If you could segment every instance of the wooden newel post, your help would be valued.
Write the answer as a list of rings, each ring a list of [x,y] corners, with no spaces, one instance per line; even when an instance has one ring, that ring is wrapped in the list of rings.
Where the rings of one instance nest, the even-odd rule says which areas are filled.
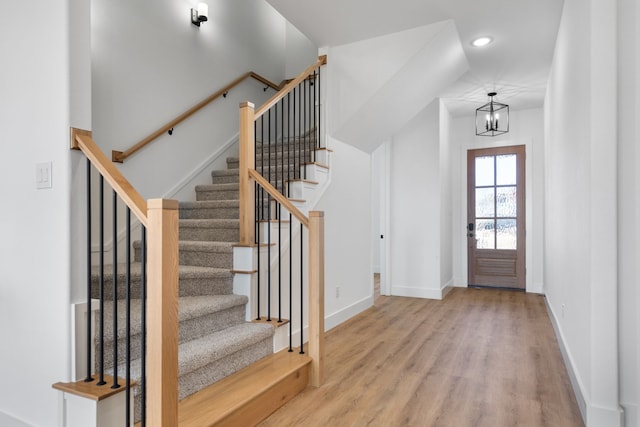
[[[149,404],[147,408],[148,425],[154,427],[173,427],[178,425],[178,277],[178,204],[177,200],[151,199],[147,204],[148,229],[147,234],[148,258],[147,263],[148,283],[147,281],[148,307],[147,322],[148,326],[147,339],[147,397]]]
[[[324,372],[323,368],[324,362],[324,212],[320,211],[311,211],[309,214],[309,343],[308,347],[309,355],[312,360],[309,384],[317,388],[324,383]]]
[[[249,169],[255,169],[255,163],[254,104],[248,102],[240,103],[240,114],[239,153],[239,192],[240,202],[239,206],[240,224],[240,244],[246,246],[251,245],[255,243],[255,198],[255,185],[249,174]]]

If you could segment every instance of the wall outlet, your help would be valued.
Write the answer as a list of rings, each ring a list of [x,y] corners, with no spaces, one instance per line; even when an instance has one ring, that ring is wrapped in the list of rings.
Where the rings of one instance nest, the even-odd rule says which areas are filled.
[[[336,286],[335,293],[336,298],[339,298],[340,296],[340,286],[338,286],[340,285]]]

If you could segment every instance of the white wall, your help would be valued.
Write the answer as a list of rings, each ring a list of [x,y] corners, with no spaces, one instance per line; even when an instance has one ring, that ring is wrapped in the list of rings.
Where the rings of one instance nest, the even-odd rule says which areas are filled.
[[[525,197],[527,238],[526,247],[526,266],[527,270],[526,287],[527,292],[543,293],[543,287],[543,216],[543,181],[544,173],[543,114],[542,109],[529,109],[531,110],[510,111],[510,129],[509,133],[494,137],[485,137],[475,136],[475,115],[455,118],[451,121],[452,190],[453,198],[453,273],[455,286],[467,287],[468,281],[466,225],[467,221],[467,150],[502,146],[525,145],[526,155]]]
[[[157,0],[150,8],[146,3],[121,0],[93,0],[92,27],[94,139],[109,156],[112,150],[124,150],[197,103],[248,71],[254,71],[278,84],[287,77],[293,77],[313,62],[317,56],[317,48],[263,0],[209,1],[209,20],[198,27],[190,24],[190,9],[196,1]],[[248,100],[259,106],[275,92],[271,89],[263,91],[264,85],[254,80],[249,80],[229,93],[228,98],[221,98],[182,124],[175,127],[173,136],[164,135],[119,167],[144,198],[162,197],[202,162],[238,133],[238,103]]]
[[[448,147],[442,153],[441,146],[447,143],[440,138],[448,132],[440,129],[441,100],[435,100],[424,109],[399,132],[394,135],[390,148],[390,169],[389,176],[390,188],[389,213],[390,228],[388,235],[390,269],[389,278],[393,295],[441,299],[444,293],[444,288],[451,283],[450,267],[451,259],[445,240],[450,240],[451,229],[447,218],[441,217],[451,209],[448,205],[449,196],[441,192],[449,186],[448,165],[441,166],[441,161],[448,159]],[[445,125],[448,120],[448,112],[444,109],[445,116],[442,120]]]
[[[452,143],[451,134],[451,127],[452,117],[443,101],[439,101],[439,150],[440,216],[440,287],[443,288],[453,285],[453,226],[452,218],[453,208],[452,204],[451,147]]]
[[[545,276],[544,285],[548,302],[559,331],[559,337],[568,361],[568,367],[588,426],[622,426],[619,410],[618,352],[617,233],[617,156],[616,3],[608,0],[565,0],[545,101]]]
[[[55,426],[57,413],[57,393],[50,387],[54,382],[70,380],[70,315],[69,295],[71,270],[76,268],[71,261],[70,244],[71,162],[76,154],[69,150],[69,126],[89,126],[90,102],[85,89],[90,79],[86,74],[89,55],[76,36],[88,41],[89,37],[82,22],[88,22],[88,3],[65,0],[38,0],[29,5],[29,25],[15,17],[24,15],[24,4],[17,2],[4,3],[0,16],[0,54],[3,59],[3,75],[0,81],[0,114],[3,118],[3,146],[8,160],[0,170],[0,190],[8,207],[0,212],[0,334],[0,361],[0,377],[4,378],[0,394],[0,412],[36,426]],[[52,161],[52,189],[35,190],[35,163]],[[70,21],[77,23],[70,38]]]
[[[640,403],[640,309],[640,227],[637,222],[640,215],[640,173],[636,170],[640,160],[640,150],[637,145],[640,138],[640,65],[640,7],[635,0],[620,0],[618,4],[618,68],[619,72],[618,113],[619,138],[618,153],[618,198],[619,242],[618,248],[619,260],[619,290],[620,400],[625,412],[625,426],[640,427],[639,407]]]
[[[371,191],[371,162],[370,155],[334,139],[330,139],[329,146],[333,151],[331,159],[331,183],[314,209],[325,211],[325,301],[326,329],[328,330],[373,305],[373,278],[372,274],[371,235],[372,226],[371,217],[372,196]],[[339,286],[339,297],[335,292]]]

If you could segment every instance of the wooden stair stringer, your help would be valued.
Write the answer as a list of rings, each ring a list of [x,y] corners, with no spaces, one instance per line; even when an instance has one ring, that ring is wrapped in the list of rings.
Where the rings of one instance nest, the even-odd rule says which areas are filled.
[[[299,354],[296,348],[292,353],[286,349],[272,355],[268,356],[237,372],[190,396],[179,402],[179,427],[234,426],[255,426],[306,388],[309,380],[309,367],[312,361],[308,356]]]

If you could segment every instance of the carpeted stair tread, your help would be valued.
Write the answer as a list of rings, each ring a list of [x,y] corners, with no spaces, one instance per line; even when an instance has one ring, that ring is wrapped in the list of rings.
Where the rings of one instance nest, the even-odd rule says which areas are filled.
[[[233,275],[228,268],[218,268],[206,266],[179,265],[179,296],[224,295],[232,293],[232,283]],[[141,273],[141,265],[138,261],[131,264],[131,293],[135,299],[140,296]],[[117,264],[118,298],[124,298],[126,290],[126,275],[126,264]],[[105,298],[112,299],[113,274],[113,265],[107,263],[104,267]],[[92,296],[98,299],[99,289],[99,267],[95,265],[92,269]]]
[[[207,218],[203,219],[180,219],[179,222],[180,227],[201,228],[239,228],[239,219],[212,219]]]
[[[209,200],[190,202],[180,202],[180,208],[179,215],[181,219],[239,219],[239,200]]]
[[[275,330],[274,326],[254,323],[243,323],[205,336],[200,338],[179,344],[178,365],[179,377],[211,364],[225,357],[239,352],[245,348],[269,338],[273,337]],[[141,359],[136,359],[131,362],[131,378],[138,383],[141,375]],[[118,367],[119,372],[125,372],[125,365],[121,363]]]
[[[239,189],[239,183],[228,183],[224,184],[203,184],[195,186],[196,192],[201,191],[231,191]]]
[[[182,239],[179,243],[179,251],[186,250],[208,252],[213,252],[232,253],[234,244],[238,244],[231,242],[207,241],[183,241]]]
[[[222,268],[206,267],[183,265],[179,265],[179,278],[191,279],[196,278],[206,278],[231,277],[231,274],[228,269]],[[132,262],[130,271],[131,276],[139,278],[141,275],[141,262]],[[126,268],[126,264],[122,263],[117,264],[118,279],[125,280]],[[107,276],[111,279],[113,274],[113,264],[104,264],[104,270],[105,280]],[[92,266],[92,276],[98,276],[100,271],[99,266]],[[232,247],[233,244],[222,242],[213,242],[216,243],[221,243],[217,246]]]
[[[239,306],[243,306],[248,302],[248,298],[243,295],[230,294],[228,295],[212,295],[180,297],[179,300],[178,318],[180,323],[193,319],[214,313],[218,313],[233,307]],[[141,329],[141,310],[140,299],[131,299],[131,335],[140,333]],[[118,337],[123,337],[126,332],[126,304],[125,300],[118,300],[117,305]],[[105,321],[105,337],[112,338],[113,332],[113,301],[104,301]]]

